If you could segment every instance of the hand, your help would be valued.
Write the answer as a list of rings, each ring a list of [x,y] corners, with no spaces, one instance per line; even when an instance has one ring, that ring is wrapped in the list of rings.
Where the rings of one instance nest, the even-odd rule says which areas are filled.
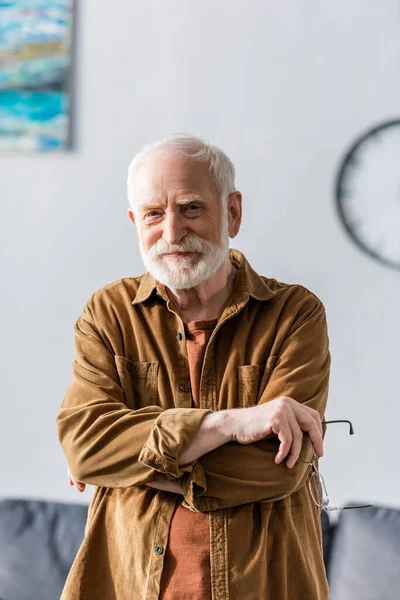
[[[79,492],[83,492],[85,490],[86,486],[86,484],[75,479],[72,475],[68,469],[68,476],[69,486],[74,485]]]
[[[307,432],[314,447],[317,456],[323,456],[322,424],[318,411],[304,405],[289,397],[283,396],[253,407],[233,410],[233,432],[232,440],[242,444],[248,444],[276,434],[281,443],[275,461],[277,465],[289,454],[286,464],[288,468],[292,468],[299,457],[302,445],[303,431]]]

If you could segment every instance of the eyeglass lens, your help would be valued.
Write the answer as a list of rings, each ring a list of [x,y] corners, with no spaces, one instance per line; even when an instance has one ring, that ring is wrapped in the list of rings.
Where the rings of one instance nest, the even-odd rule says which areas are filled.
[[[309,482],[309,486],[311,495],[315,503],[320,507],[327,505],[327,499],[325,494],[324,489],[322,478],[319,472],[314,471],[310,477]]]

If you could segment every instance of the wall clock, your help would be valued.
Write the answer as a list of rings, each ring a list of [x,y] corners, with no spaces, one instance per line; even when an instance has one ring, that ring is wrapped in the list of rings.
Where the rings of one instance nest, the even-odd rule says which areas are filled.
[[[341,221],[353,242],[372,258],[389,267],[400,269],[400,119],[395,119],[379,124],[363,134],[353,143],[344,156],[340,165],[336,181],[335,192],[337,210]]]

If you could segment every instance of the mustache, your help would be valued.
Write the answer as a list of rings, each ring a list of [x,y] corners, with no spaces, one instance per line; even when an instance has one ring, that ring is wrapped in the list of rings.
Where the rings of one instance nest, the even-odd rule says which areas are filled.
[[[149,253],[152,258],[156,258],[165,254],[173,253],[196,252],[202,253],[212,246],[209,243],[194,235],[186,237],[179,245],[171,245],[161,238],[150,248]]]

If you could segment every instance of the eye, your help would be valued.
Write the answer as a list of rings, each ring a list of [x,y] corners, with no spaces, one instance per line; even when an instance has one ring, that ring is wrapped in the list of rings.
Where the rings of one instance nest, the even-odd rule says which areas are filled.
[[[201,207],[199,205],[195,204],[189,204],[191,205],[187,205],[184,210],[186,211],[195,212],[197,210],[201,210]]]
[[[155,210],[151,210],[153,211],[150,211],[144,215],[144,219],[147,220],[148,218],[157,217],[155,216],[159,215],[159,211]]]

